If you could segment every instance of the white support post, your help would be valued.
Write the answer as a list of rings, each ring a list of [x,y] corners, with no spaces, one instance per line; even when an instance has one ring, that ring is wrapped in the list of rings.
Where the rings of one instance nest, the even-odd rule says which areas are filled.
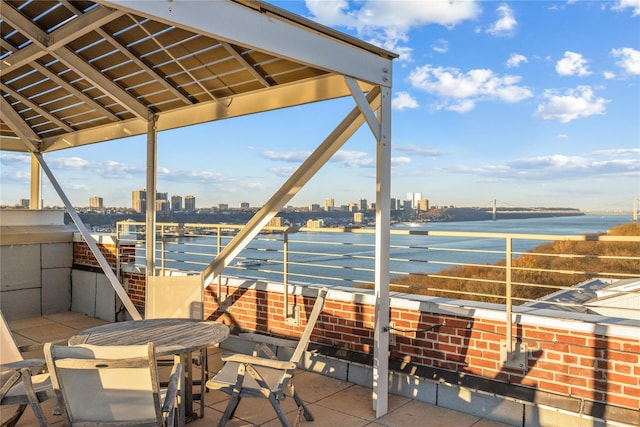
[[[391,89],[387,87],[381,87],[381,102],[379,114],[380,132],[380,137],[377,141],[376,186],[376,224],[375,247],[375,311],[373,385],[373,408],[376,412],[376,417],[379,418],[388,412],[389,371],[388,366],[389,334],[389,269],[390,247],[390,194],[391,160]]]
[[[33,210],[37,210],[42,209],[41,174],[40,165],[32,152],[31,159],[30,184],[30,195],[29,208]]]
[[[134,320],[141,320],[141,316],[130,299],[124,288],[120,283],[108,262],[102,253],[101,253],[97,244],[80,218],[44,160],[42,154],[38,153],[33,153],[33,155],[49,179],[52,185],[65,206],[71,218],[95,257],[114,290],[118,296],[128,312]]]
[[[150,115],[147,126],[147,151],[146,182],[146,224],[145,228],[146,242],[146,270],[145,268],[146,277],[155,276],[155,270],[156,222],[155,201],[156,197],[157,155],[157,115]]]

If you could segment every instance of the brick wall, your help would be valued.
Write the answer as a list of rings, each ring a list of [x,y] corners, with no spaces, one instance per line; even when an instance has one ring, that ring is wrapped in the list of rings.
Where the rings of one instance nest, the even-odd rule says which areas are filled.
[[[88,245],[84,242],[75,241],[73,246],[74,248],[74,264],[93,267],[99,267],[99,263],[91,251]],[[110,265],[115,269],[116,263],[116,257],[117,249],[115,244],[107,244],[103,243],[98,246],[100,251]]]
[[[479,387],[485,385],[491,393],[504,386],[504,394],[537,402],[557,403],[556,396],[569,398],[559,405],[564,409],[582,413],[587,409],[594,415],[611,413],[613,407],[631,410],[637,420],[640,407],[640,339],[627,336],[604,335],[574,329],[587,329],[583,323],[568,322],[565,328],[544,325],[563,322],[554,318],[527,316],[527,320],[513,326],[514,338],[528,345],[528,371],[505,368],[500,364],[500,341],[507,338],[503,312],[495,312],[484,318],[479,312],[488,310],[473,310],[477,314],[464,316],[445,314],[443,310],[425,311],[421,308],[411,309],[391,307],[390,321],[395,323],[396,344],[391,346],[391,357],[399,368],[407,372],[424,372],[427,379],[455,381]],[[299,336],[305,324],[293,327],[284,323],[284,302],[282,294],[249,288],[223,287],[231,299],[228,312],[218,311],[214,286],[206,290],[205,311],[210,319],[222,321],[231,326],[294,338]],[[358,302],[347,293],[345,298],[331,298],[338,292],[331,292],[311,341],[337,349],[371,355],[373,347],[374,305],[365,298]],[[290,295],[290,304],[303,305],[303,320],[311,309],[314,298]],[[630,326],[627,330],[632,336],[635,330]],[[437,304],[422,304],[433,308]],[[635,329],[640,337],[640,328]]]
[[[146,281],[144,273],[130,272],[122,272],[121,282],[127,291],[132,302],[144,312],[145,298],[145,289]],[[73,264],[77,267],[99,269],[100,265],[87,244],[83,241],[74,241],[73,246],[74,257]],[[100,251],[114,271],[116,270],[117,256],[118,246],[114,243],[108,243],[102,242],[97,245]],[[120,245],[119,249],[120,253],[120,265],[132,264],[135,260],[135,245]]]

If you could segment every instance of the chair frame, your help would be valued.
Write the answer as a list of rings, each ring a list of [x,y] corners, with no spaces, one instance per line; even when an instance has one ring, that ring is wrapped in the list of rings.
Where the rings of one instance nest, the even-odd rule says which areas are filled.
[[[207,388],[223,391],[231,396],[217,427],[223,427],[232,417],[242,397],[256,398],[261,397],[268,399],[276,413],[283,427],[289,427],[289,423],[283,412],[279,402],[289,394],[294,400],[298,408],[294,425],[298,425],[302,414],[307,421],[314,421],[313,416],[295,389],[291,381],[298,365],[308,347],[313,330],[324,306],[328,288],[322,288],[319,292],[315,303],[307,321],[307,323],[299,341],[278,338],[257,334],[240,334],[240,336],[256,343],[253,355],[237,354],[225,354],[220,357],[224,363],[220,371],[206,384]],[[289,360],[278,360],[270,346],[290,348],[294,350]],[[281,376],[277,384],[270,384],[265,377],[278,371]],[[258,386],[244,384],[248,374]],[[265,353],[266,357],[259,357],[260,352]],[[232,379],[235,372],[235,381]]]
[[[145,357],[114,358],[93,358],[79,355],[66,357],[58,355],[58,349],[63,347],[46,343],[44,349],[45,357],[50,370],[52,385],[61,408],[66,426],[76,426],[91,427],[147,425],[164,426],[173,426],[176,422],[177,401],[183,397],[179,395],[182,375],[182,365],[178,362],[173,367],[164,400],[161,402],[161,393],[157,370],[155,350],[154,346],[151,342],[146,345],[147,349]],[[61,369],[92,370],[127,368],[145,368],[150,369],[151,387],[150,392],[153,396],[155,420],[124,420],[120,421],[84,420],[75,421],[71,412],[67,394],[63,391],[64,386],[61,382]],[[75,346],[64,346],[66,350],[101,348],[105,347],[86,345],[79,345]],[[120,347],[124,350],[127,346],[109,346],[113,349]]]
[[[0,387],[0,406],[18,406],[13,414],[7,419],[2,422],[3,426],[14,427],[28,406],[31,407],[40,426],[44,427],[48,426],[40,403],[56,396],[54,392],[47,373],[38,373],[38,390],[34,385],[32,379],[34,372],[42,372],[46,366],[45,359],[24,359],[20,353],[40,350],[42,346],[38,345],[28,346],[18,346],[1,311],[0,312],[0,332],[2,336],[2,345],[7,347],[2,350],[4,356],[8,353],[15,355],[9,360],[0,360],[0,372],[4,372],[7,378]],[[24,387],[24,393],[16,394],[14,387]],[[14,372],[9,375],[10,370]]]

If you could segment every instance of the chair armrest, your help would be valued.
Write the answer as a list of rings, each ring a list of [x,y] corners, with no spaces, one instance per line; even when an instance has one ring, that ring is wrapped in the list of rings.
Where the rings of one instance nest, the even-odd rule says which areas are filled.
[[[162,408],[162,412],[168,412],[172,411],[175,407],[176,400],[179,390],[179,386],[180,380],[182,375],[183,367],[181,363],[176,363],[173,367],[169,380],[167,388],[167,392],[163,404]]]
[[[260,334],[252,333],[242,333],[238,335],[243,338],[257,343],[261,343],[278,346],[279,347],[285,347],[294,348],[298,345],[298,341],[294,340],[279,338]]]
[[[46,363],[44,359],[27,359],[25,360],[17,361],[1,364],[0,365],[0,370],[7,370],[27,368],[40,368],[45,367]]]
[[[297,365],[293,362],[268,359],[247,355],[240,354],[227,354],[221,356],[221,360],[225,362],[234,362],[254,365],[284,370],[295,369]]]

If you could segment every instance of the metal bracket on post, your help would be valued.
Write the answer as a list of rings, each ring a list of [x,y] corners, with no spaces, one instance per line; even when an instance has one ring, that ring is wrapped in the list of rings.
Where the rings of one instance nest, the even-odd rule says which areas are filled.
[[[285,324],[288,325],[295,326],[299,326],[300,324],[300,307],[297,305],[293,306],[290,306],[287,311],[285,320]]]
[[[526,371],[528,370],[528,348],[526,343],[516,343],[514,344],[503,339],[500,343],[500,363],[505,367],[514,369],[518,369]]]

